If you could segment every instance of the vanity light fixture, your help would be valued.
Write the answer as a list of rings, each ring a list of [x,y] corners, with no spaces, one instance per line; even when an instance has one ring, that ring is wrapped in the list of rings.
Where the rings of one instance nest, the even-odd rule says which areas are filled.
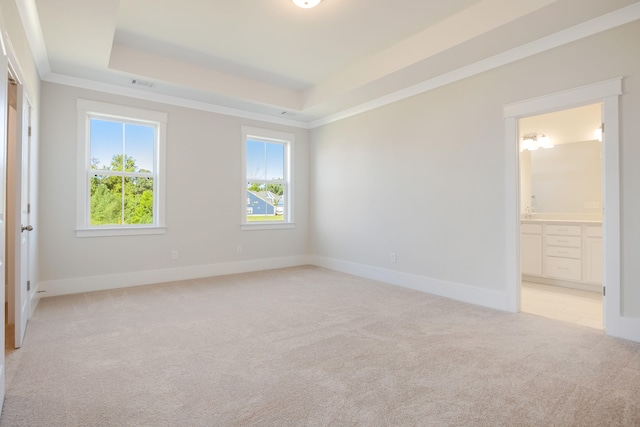
[[[294,4],[302,8],[312,8],[316,6],[320,3],[321,0],[292,0]]]
[[[538,135],[538,144],[540,148],[551,148],[555,146],[550,142],[549,138],[542,134],[543,135]]]
[[[602,127],[598,127],[594,132],[594,136],[598,141],[602,142],[602,136],[603,132],[602,131]]]
[[[520,147],[520,151],[528,150],[533,151],[539,148],[551,148],[554,146],[546,135],[542,134],[533,134],[527,134],[523,136]]]

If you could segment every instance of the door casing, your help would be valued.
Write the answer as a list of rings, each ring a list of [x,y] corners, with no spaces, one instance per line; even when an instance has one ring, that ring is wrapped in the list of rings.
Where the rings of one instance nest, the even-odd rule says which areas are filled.
[[[608,334],[629,339],[640,340],[638,333],[631,330],[629,322],[624,321],[621,313],[620,248],[620,188],[619,175],[620,171],[619,146],[619,97],[622,93],[622,78],[617,78],[507,105],[503,109],[505,131],[507,224],[507,238],[506,247],[507,259],[506,278],[509,309],[514,312],[520,312],[520,284],[521,280],[520,261],[520,205],[518,123],[518,118],[602,102],[603,108],[603,121],[605,125],[605,136],[603,140],[603,236],[604,258],[603,262],[604,276],[603,284],[606,288],[606,296],[603,300],[605,330]]]

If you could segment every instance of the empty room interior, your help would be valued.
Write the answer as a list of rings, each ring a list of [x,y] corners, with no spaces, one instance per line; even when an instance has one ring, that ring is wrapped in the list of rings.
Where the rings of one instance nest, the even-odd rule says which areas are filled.
[[[0,30],[4,143],[0,145],[0,274],[5,286],[5,351],[0,358],[1,426],[146,425],[640,425],[640,108],[640,0],[394,0],[180,0],[0,0]]]

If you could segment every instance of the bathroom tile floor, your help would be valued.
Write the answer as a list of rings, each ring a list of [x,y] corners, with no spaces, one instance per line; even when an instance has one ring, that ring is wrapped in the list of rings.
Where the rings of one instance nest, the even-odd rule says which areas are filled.
[[[523,281],[521,288],[521,311],[528,313],[578,324],[603,330],[602,307],[602,298],[599,292],[587,291]]]

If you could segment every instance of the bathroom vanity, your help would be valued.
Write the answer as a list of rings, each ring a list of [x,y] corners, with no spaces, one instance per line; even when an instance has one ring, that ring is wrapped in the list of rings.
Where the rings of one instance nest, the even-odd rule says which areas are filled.
[[[600,292],[602,284],[603,255],[602,234],[602,221],[583,220],[525,219],[521,219],[521,272],[524,280]]]

